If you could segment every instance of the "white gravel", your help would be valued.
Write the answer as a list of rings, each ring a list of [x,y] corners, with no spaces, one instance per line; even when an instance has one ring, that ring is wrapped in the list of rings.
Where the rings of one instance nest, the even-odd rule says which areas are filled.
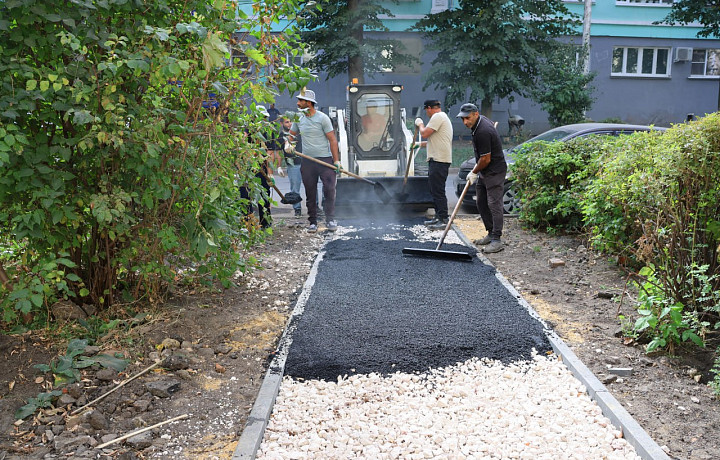
[[[340,378],[337,382],[297,381],[288,377],[284,379],[258,454],[259,459],[474,459],[639,459],[634,450],[588,396],[584,387],[556,356],[536,356],[531,361],[504,365],[497,361],[475,358],[464,363],[418,375],[397,373],[389,376],[374,374]]]

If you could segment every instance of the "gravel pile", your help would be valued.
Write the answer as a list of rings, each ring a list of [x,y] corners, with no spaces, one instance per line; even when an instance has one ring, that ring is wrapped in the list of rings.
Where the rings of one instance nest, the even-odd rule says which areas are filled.
[[[506,364],[494,360],[473,358],[457,365],[418,374],[397,373],[384,376],[377,374],[355,375],[334,381],[284,379],[258,454],[257,459],[337,459],[356,458],[379,459],[484,459],[507,458],[530,459],[639,459],[632,448],[588,396],[583,386],[556,357],[535,355],[531,360]]]

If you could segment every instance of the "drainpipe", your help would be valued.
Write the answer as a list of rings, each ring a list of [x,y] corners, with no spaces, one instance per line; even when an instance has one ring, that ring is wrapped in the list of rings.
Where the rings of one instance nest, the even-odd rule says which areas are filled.
[[[583,32],[582,39],[583,47],[585,51],[584,66],[584,74],[589,74],[590,70],[590,39],[591,17],[591,10],[592,0],[584,0]]]

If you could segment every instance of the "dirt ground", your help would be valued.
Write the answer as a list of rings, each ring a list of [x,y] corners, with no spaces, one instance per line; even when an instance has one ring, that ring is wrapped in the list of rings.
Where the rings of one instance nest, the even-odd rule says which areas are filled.
[[[163,307],[151,312],[127,333],[118,328],[97,342],[101,353],[122,354],[132,361],[124,373],[92,368],[84,369],[82,381],[69,387],[55,408],[48,408],[18,424],[12,414],[30,398],[47,389],[52,376],[39,374],[32,365],[50,362],[58,353],[41,333],[29,333],[22,336],[0,336],[0,460],[22,458],[169,458],[230,459],[277,343],[326,233],[305,234],[303,218],[277,217],[271,238],[253,251],[263,268],[251,275],[237,276],[238,287],[221,292],[177,292]],[[631,292],[625,292],[625,273],[602,257],[590,253],[579,240],[524,231],[514,217],[506,220],[505,250],[487,257],[610,390],[641,425],[674,459],[718,459],[720,450],[720,404],[706,385],[710,357],[706,356],[646,356],[641,345],[622,339],[617,313],[632,317]],[[482,223],[474,216],[461,216],[455,223],[471,240],[484,235]],[[69,413],[113,389],[117,389],[77,416]],[[607,368],[632,368],[632,376],[616,377]],[[158,360],[163,364],[128,382]],[[162,424],[122,441],[125,434]],[[551,269],[549,260],[558,259],[564,264]],[[99,351],[90,347],[85,353],[92,356]]]

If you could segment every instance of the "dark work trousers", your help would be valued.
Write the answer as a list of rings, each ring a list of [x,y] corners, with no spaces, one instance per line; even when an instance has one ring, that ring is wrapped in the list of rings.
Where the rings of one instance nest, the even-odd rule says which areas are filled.
[[[246,186],[240,187],[240,197],[250,201],[246,215],[248,215],[254,212],[254,207],[257,206],[258,210],[258,220],[263,228],[268,228],[271,224],[271,216],[269,196],[270,196],[270,186],[265,176],[258,172],[255,177],[259,178],[262,186],[267,191],[267,198],[260,198],[258,202],[254,205],[250,196],[249,190]]]
[[[449,170],[450,163],[444,163],[433,160],[428,160],[428,184],[430,193],[433,199],[436,219],[444,220],[448,219],[448,208],[445,188]]]
[[[323,207],[326,223],[334,220],[336,190],[336,172],[332,169],[321,165],[310,160],[302,161],[300,170],[306,195],[306,204],[308,211],[308,219],[311,224],[317,224],[318,204],[318,189],[317,185],[319,179],[322,183],[323,197]],[[332,166],[333,164],[332,157],[323,157],[318,159]]]
[[[476,205],[488,234],[492,240],[500,240],[503,228],[503,202],[505,173],[483,176],[479,176],[476,185]]]

